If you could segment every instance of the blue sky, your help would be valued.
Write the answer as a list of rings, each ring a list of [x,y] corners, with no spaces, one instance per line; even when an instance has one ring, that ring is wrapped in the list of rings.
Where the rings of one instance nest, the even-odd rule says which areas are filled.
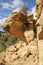
[[[30,13],[30,12],[34,13],[35,11],[36,0],[0,0],[0,25],[4,24],[5,19],[9,16],[12,12],[19,11],[22,6],[25,5],[29,8],[28,13]],[[1,29],[0,28],[0,30],[1,30]]]

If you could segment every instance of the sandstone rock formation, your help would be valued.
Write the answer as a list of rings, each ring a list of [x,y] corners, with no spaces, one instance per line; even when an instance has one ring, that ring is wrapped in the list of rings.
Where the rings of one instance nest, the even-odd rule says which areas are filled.
[[[6,19],[5,23],[6,21],[6,25],[3,26],[4,30],[5,30],[11,34],[15,36],[24,42],[28,43],[27,42],[27,41],[25,37],[24,33],[26,30],[31,30],[33,27],[33,23],[32,25],[33,21],[33,14],[28,17],[29,16],[22,14],[24,13],[17,12],[19,13],[14,14],[16,13],[13,13],[9,16],[11,17],[8,17],[8,19]],[[30,28],[31,29],[29,29],[29,28]]]
[[[0,58],[1,62],[0,60],[0,63],[2,63],[6,65],[13,65],[11,64],[16,65],[23,65],[21,64],[25,65],[29,65],[27,64],[32,65],[33,62],[33,65],[36,65],[37,63],[37,52],[36,54],[37,50],[37,44],[35,39],[34,41],[30,41],[32,42],[26,46],[26,44],[21,41],[20,40],[17,44],[13,45],[6,49],[6,52],[3,53],[5,54],[1,53],[0,56],[3,58]],[[2,57],[2,55],[3,55],[3,56]]]
[[[41,30],[40,29],[37,31],[40,31],[38,34],[39,40],[43,39],[43,28],[42,30],[43,26],[43,0],[36,0],[36,8],[38,16],[38,19],[36,24],[39,24],[38,28],[41,28]]]
[[[7,23],[6,23],[6,25],[3,26],[4,30],[8,31],[9,33],[11,33],[12,35],[16,35],[18,38],[21,39],[22,41],[17,42],[15,45],[10,46],[9,48],[7,48],[4,54],[2,53],[0,55],[1,56],[0,65],[2,63],[6,65],[43,65],[43,1],[42,0],[36,0],[36,9],[37,9],[37,13],[38,13],[38,18],[37,18],[36,26],[39,26],[37,27],[37,36],[39,38],[32,40],[33,39],[34,33],[33,33],[33,17],[32,20],[31,20],[31,16],[29,16],[29,20],[27,16],[22,14],[22,13],[18,13],[16,12],[16,13],[14,13],[6,20]],[[28,45],[25,44],[24,42],[26,42],[27,43],[27,41],[30,41],[31,40],[31,42],[28,43]],[[28,28],[28,25],[31,26],[31,28],[30,27]],[[25,32],[25,36],[24,36],[24,32]],[[30,31],[27,31],[27,29]],[[25,38],[25,36],[27,37]],[[23,43],[22,41],[24,41]],[[40,62],[38,63],[38,61]],[[27,38],[27,41],[26,41]],[[32,21],[30,22],[30,21]],[[31,23],[29,24],[29,23]],[[40,48],[38,49],[38,48]],[[33,16],[33,15],[32,15]],[[25,32],[26,31],[26,32]],[[37,41],[38,40],[38,41]],[[38,64],[37,64],[38,63]]]

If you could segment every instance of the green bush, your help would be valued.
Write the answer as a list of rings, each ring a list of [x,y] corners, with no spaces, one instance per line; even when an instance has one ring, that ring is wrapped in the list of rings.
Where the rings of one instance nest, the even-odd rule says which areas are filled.
[[[1,33],[0,40],[0,52],[4,50],[9,46],[15,44],[16,41],[17,43],[17,38],[14,37],[14,36],[6,34],[6,33],[1,32],[0,35]],[[7,35],[4,35],[5,34]]]
[[[18,40],[13,36],[12,35],[10,36],[9,36],[7,41],[6,42],[7,45],[9,46],[13,44],[16,44],[14,43]]]
[[[0,42],[0,52],[4,51],[5,49],[5,48]]]

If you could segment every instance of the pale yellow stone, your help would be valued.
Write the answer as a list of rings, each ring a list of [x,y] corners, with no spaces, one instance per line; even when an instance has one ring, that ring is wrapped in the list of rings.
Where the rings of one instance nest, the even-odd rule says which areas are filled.
[[[8,49],[8,51],[13,52],[17,50],[17,47],[16,49],[14,45],[10,46]]]

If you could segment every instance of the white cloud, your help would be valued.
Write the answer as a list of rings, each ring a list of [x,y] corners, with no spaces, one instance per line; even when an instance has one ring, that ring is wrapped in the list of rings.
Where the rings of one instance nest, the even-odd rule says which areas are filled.
[[[0,20],[2,17],[3,16],[0,16]]]
[[[24,4],[22,0],[13,0],[12,3],[13,4],[5,3],[1,3],[2,7],[7,9],[11,8],[15,8],[23,6]]]
[[[28,11],[28,15],[31,14],[35,15],[34,16],[34,19],[38,19],[37,18],[36,6],[35,6],[31,8],[31,12],[29,9]]]
[[[5,23],[5,19],[7,18],[2,18],[4,19],[0,19],[0,25],[6,24]]]
[[[6,3],[2,3],[2,5],[1,3],[2,7],[8,9],[10,6],[10,4]]]
[[[22,0],[15,0],[13,1],[12,2],[12,6],[10,7],[14,8],[15,6],[15,8],[19,6],[23,6],[24,4]]]
[[[2,18],[4,19],[0,19],[0,31],[4,31],[2,27],[1,27],[4,23],[5,25],[5,19],[7,18]]]
[[[28,11],[28,15],[30,13],[29,9]]]
[[[36,11],[36,6],[34,6],[33,8],[32,6],[32,11],[30,12],[34,14]]]
[[[14,8],[13,12],[19,12],[21,8],[20,7],[15,9]]]
[[[32,6],[31,12],[29,12],[34,14],[34,19],[37,19],[36,15],[37,16],[36,10],[36,6],[34,6],[33,8]]]
[[[35,6],[31,8],[31,12],[29,9],[28,12],[28,13],[32,13],[35,14],[36,10],[36,6]]]

